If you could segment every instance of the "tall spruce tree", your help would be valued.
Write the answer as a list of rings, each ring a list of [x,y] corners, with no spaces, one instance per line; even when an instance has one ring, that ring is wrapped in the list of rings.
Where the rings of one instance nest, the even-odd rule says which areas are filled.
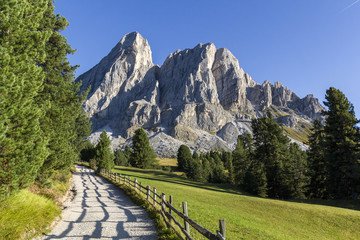
[[[324,130],[322,125],[320,121],[316,119],[313,124],[311,136],[310,134],[309,139],[309,149],[307,153],[308,155],[309,174],[310,182],[308,188],[308,196],[311,198],[327,198],[327,180],[328,176],[327,165],[325,158],[324,142],[325,140]]]
[[[325,139],[325,158],[327,162],[328,176],[328,190],[331,198],[341,199],[344,198],[349,198],[352,196],[358,196],[357,187],[359,183],[360,176],[359,175],[359,134],[356,128],[356,124],[359,122],[355,117],[354,107],[340,90],[332,87],[326,91],[326,100],[324,103],[328,110],[324,111],[323,114],[326,118],[326,123],[324,127]]]
[[[154,167],[156,155],[154,151],[150,146],[148,137],[144,130],[140,128],[135,131],[135,134],[132,140],[133,140],[133,150],[132,155],[131,157],[133,166],[136,167],[145,169],[152,168]]]
[[[235,178],[235,182],[241,186],[244,182],[245,175],[251,163],[252,153],[252,139],[250,134],[246,133],[242,134],[244,135],[239,135],[237,141],[236,147],[233,151],[232,153],[233,159],[233,165]]]
[[[283,134],[283,130],[273,119],[270,113],[265,117],[252,120],[252,125],[255,150],[255,161],[263,161],[267,182],[267,196],[274,198],[284,198],[285,177],[284,174],[284,163],[289,157],[288,147],[290,140]],[[260,171],[263,167],[256,167],[256,171]],[[255,164],[255,166],[261,166],[261,164]],[[262,173],[256,173],[261,177]]]
[[[67,58],[68,53],[73,55],[74,51],[70,46],[60,32],[68,26],[68,23],[64,17],[54,14],[53,0],[46,0],[47,9],[44,13],[40,26],[42,30],[51,32],[51,35],[45,46],[45,50],[46,54],[45,61],[39,64],[45,73],[45,77],[43,81],[43,89],[39,93],[37,100],[39,106],[45,110],[45,115],[41,120],[41,128],[46,136],[49,140],[48,147],[50,154],[45,160],[38,174],[37,180],[41,184],[46,184],[48,179],[56,172],[61,171],[68,171],[75,160],[79,158],[81,148],[80,145],[82,139],[90,134],[90,125],[89,120],[84,114],[81,105],[81,101],[85,100],[84,95],[79,95],[79,84],[74,83],[74,72],[77,66],[71,66]]]
[[[112,153],[110,148],[111,142],[105,130],[101,133],[100,138],[100,140],[96,147],[96,153],[95,157],[97,166],[98,167],[98,171],[101,169],[111,170],[114,166],[114,156]]]
[[[302,151],[299,146],[299,145],[295,143],[291,143],[289,147],[289,157],[284,163],[284,175],[283,184],[284,188],[283,193],[283,198],[289,199],[290,198],[300,199],[304,199],[306,195],[306,187],[309,183],[308,173],[307,156],[306,152]]]
[[[47,1],[41,0],[18,1],[14,0],[0,0],[0,107],[1,111],[0,116],[0,199],[14,191],[29,186],[33,181],[45,158],[48,156],[49,152],[46,147],[48,139],[43,136],[43,132],[40,126],[40,120],[44,115],[43,109],[39,107],[34,99],[43,88],[42,84],[45,78],[45,74],[39,65],[43,64],[46,58],[45,46],[51,35],[51,31],[41,29],[42,23],[46,17],[44,16],[48,9]]]

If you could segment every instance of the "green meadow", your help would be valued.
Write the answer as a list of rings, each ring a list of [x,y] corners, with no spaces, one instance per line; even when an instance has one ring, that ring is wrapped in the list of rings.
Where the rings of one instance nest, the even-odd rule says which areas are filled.
[[[142,184],[157,188],[157,193],[165,192],[167,200],[171,194],[174,200],[174,206],[180,210],[182,201],[187,201],[189,217],[204,227],[215,233],[218,228],[218,219],[226,219],[226,239],[341,239],[359,239],[360,233],[360,201],[312,201],[308,200],[286,201],[255,197],[244,194],[233,186],[224,184],[206,184],[195,182],[174,174],[157,170],[147,170],[125,167],[118,167],[113,171],[128,175],[133,179],[137,178]],[[202,239],[192,228],[195,239]]]

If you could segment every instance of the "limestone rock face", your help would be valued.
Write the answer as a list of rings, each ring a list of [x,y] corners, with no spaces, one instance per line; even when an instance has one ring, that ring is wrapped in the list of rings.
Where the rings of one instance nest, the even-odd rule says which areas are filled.
[[[238,135],[245,131],[251,132],[251,118],[264,116],[267,111],[271,111],[278,121],[288,127],[297,128],[301,125],[309,123],[316,117],[320,117],[320,112],[324,109],[317,99],[311,95],[301,98],[277,81],[273,86],[268,80],[260,85],[253,80],[239,65],[238,61],[230,51],[223,48],[217,50],[213,43],[199,44],[192,49],[178,50],[169,55],[161,67],[153,64],[152,59],[152,53],[148,42],[137,32],[126,34],[115,47],[94,67],[77,78],[76,81],[82,81],[81,92],[90,89],[87,99],[83,106],[85,111],[91,116],[93,132],[89,139],[95,143],[103,129],[109,133],[113,150],[131,143],[131,138],[138,127],[144,128],[148,135],[152,145],[159,156],[175,156],[178,148],[181,144],[187,144],[192,150],[205,151],[213,149],[219,149],[230,150],[234,148]]]

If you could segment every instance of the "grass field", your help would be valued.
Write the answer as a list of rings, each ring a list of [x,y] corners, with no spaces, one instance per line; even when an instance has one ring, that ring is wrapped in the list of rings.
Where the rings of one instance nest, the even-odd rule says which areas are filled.
[[[228,185],[204,184],[190,181],[186,179],[173,174],[154,170],[144,170],[132,168],[121,167],[114,170],[135,178],[144,185],[149,185],[157,188],[158,193],[165,192],[167,196],[173,195],[174,201],[174,206],[180,209],[180,205],[182,201],[187,201],[189,210],[189,217],[193,219],[206,228],[214,232],[218,229],[218,219],[226,219],[226,234],[227,239],[328,239],[359,239],[360,233],[360,205],[359,201],[303,201],[303,203],[292,201],[284,201],[267,199],[244,195],[232,186]],[[200,239],[199,235],[195,235],[195,239]],[[327,205],[333,205],[339,207],[332,207]]]
[[[175,158],[157,158],[155,159],[159,161],[159,165],[161,166],[164,166],[177,167],[177,159]]]

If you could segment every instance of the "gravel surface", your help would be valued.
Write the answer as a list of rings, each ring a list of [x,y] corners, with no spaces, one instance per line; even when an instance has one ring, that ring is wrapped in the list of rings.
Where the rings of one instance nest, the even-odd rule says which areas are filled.
[[[62,215],[62,219],[55,227],[52,232],[42,239],[80,239],[84,240],[91,239],[130,239],[153,240],[157,239],[157,234],[153,222],[142,208],[136,205],[121,191],[116,187],[94,173],[91,169],[81,166],[77,166],[77,172],[73,174],[74,190],[74,197],[63,204],[65,208]]]

